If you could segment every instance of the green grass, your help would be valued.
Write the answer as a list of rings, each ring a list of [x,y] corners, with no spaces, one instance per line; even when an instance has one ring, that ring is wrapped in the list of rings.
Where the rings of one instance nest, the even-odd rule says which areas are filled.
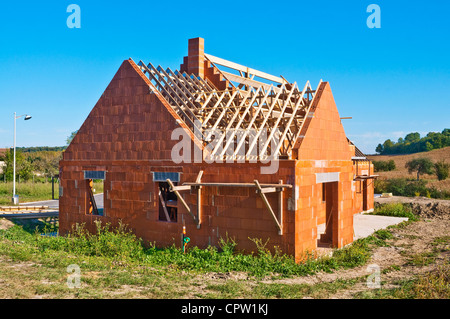
[[[25,183],[16,183],[16,194],[19,195],[19,199],[20,203],[27,202],[37,201],[42,200],[48,200],[52,198],[52,183],[37,183],[27,182]],[[8,182],[6,183],[0,183],[0,205],[11,205],[11,200],[13,192],[13,182]],[[59,194],[59,189],[58,184],[55,184],[55,198],[58,198]]]
[[[413,213],[411,209],[408,206],[401,203],[388,203],[386,204],[380,205],[376,207],[372,213],[369,214],[374,215],[379,215],[397,217],[406,217],[411,221],[415,221],[419,220],[419,217]]]
[[[6,230],[0,230],[0,257],[15,265],[29,262],[34,265],[24,269],[24,273],[31,278],[25,282],[4,263],[0,261],[0,272],[13,284],[5,291],[0,293],[0,297],[28,298],[34,294],[59,298],[105,298],[118,297],[173,298],[190,296],[204,298],[299,298],[307,296],[317,298],[329,296],[339,290],[348,288],[356,283],[358,279],[311,285],[297,284],[286,284],[278,282],[265,283],[260,280],[312,275],[320,271],[329,272],[356,267],[366,264],[374,248],[387,245],[386,241],[393,235],[388,231],[379,231],[366,238],[360,239],[341,249],[334,250],[332,256],[318,259],[307,258],[301,263],[295,263],[294,258],[276,249],[272,252],[267,248],[268,242],[263,243],[260,239],[255,239],[256,253],[244,254],[236,250],[236,242],[231,238],[220,239],[220,247],[210,247],[203,249],[188,246],[186,253],[174,246],[162,249],[152,245],[147,246],[124,225],[113,228],[108,225],[98,223],[95,235],[87,232],[83,225],[76,225],[68,236],[54,237],[40,235],[53,230],[42,224],[16,225]],[[82,276],[82,288],[71,291],[66,285],[66,267],[71,264],[80,265]],[[249,280],[219,280],[211,282],[197,279],[212,273],[219,274],[241,274]],[[440,248],[447,239],[442,238],[436,241]]]
[[[422,275],[407,279],[398,281],[396,283],[399,287],[390,289],[379,289],[366,291],[358,293],[355,297],[361,299],[450,299],[450,264],[446,262],[446,264],[439,266],[435,271],[426,273]]]
[[[97,265],[101,268],[120,265],[134,267],[158,267],[169,268],[175,271],[191,271],[196,273],[217,272],[244,272],[251,276],[259,278],[267,276],[283,277],[309,275],[322,271],[331,272],[338,269],[355,267],[366,263],[369,258],[372,247],[383,245],[383,241],[373,236],[358,240],[342,249],[335,250],[332,257],[326,257],[318,259],[310,258],[301,263],[296,263],[293,257],[279,251],[271,252],[256,239],[258,252],[253,254],[243,254],[235,250],[237,244],[230,238],[222,239],[219,248],[213,247],[202,249],[195,247],[189,247],[186,253],[174,246],[162,249],[153,246],[145,247],[141,239],[137,237],[123,225],[113,229],[106,225],[97,223],[97,234],[91,234],[81,225],[77,225],[68,236],[61,236],[55,237],[43,236],[39,234],[51,229],[43,229],[33,232],[28,228],[17,225],[5,231],[0,231],[0,237],[3,241],[0,246],[0,253],[16,260],[32,260],[36,258],[40,261],[50,262],[52,266],[72,263],[67,256],[77,256],[83,260],[90,259],[90,265]],[[18,243],[18,249],[10,249],[10,242]]]

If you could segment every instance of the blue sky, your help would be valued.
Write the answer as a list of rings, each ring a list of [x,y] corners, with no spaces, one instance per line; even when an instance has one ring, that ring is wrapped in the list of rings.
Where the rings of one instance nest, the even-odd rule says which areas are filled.
[[[187,39],[199,36],[205,38],[205,52],[241,64],[275,75],[282,75],[290,81],[303,85],[308,79],[315,88],[320,79],[329,81],[341,116],[354,118],[343,122],[347,135],[364,153],[374,153],[376,145],[389,138],[395,141],[410,132],[426,133],[450,128],[450,2],[436,0],[422,1],[369,0],[325,1],[160,1],[44,1],[2,2],[0,9],[0,148],[13,146],[13,113],[33,115],[32,120],[24,122],[21,118],[17,123],[17,146],[63,146],[70,133],[79,128],[124,60],[130,58],[177,70],[187,52]],[[367,6],[373,2],[381,7],[381,29],[367,28]],[[71,29],[66,26],[67,8],[72,3],[79,5],[81,12],[81,29]]]

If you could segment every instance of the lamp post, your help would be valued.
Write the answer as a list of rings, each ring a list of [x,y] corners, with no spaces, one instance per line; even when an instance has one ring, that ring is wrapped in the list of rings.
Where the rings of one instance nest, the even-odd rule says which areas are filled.
[[[28,120],[32,117],[26,114],[18,116],[16,116],[16,112],[14,112],[14,150],[13,169],[13,196],[12,200],[14,204],[18,204],[19,203],[18,198],[18,196],[16,196],[16,119],[23,117],[25,117],[24,120]]]

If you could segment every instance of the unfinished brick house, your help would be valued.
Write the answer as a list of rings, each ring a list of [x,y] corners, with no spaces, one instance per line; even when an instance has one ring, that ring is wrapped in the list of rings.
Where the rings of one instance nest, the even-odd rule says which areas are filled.
[[[193,246],[218,245],[220,238],[230,237],[236,240],[238,250],[251,251],[256,248],[252,238],[259,238],[300,260],[306,251],[314,251],[321,243],[339,248],[353,242],[353,214],[373,209],[373,165],[347,138],[328,82],[320,82],[315,90],[308,82],[303,86],[288,82],[284,77],[273,76],[205,53],[203,38],[189,39],[189,52],[178,72],[129,59],[124,61],[64,154],[60,166],[60,234],[68,233],[74,223],[84,223],[92,230],[95,219],[114,225],[121,221],[126,224],[140,237],[159,246],[181,245],[180,235],[184,226]],[[104,182],[104,208],[97,207],[92,192],[92,182],[95,178]],[[325,233],[317,234],[318,225],[326,223]]]

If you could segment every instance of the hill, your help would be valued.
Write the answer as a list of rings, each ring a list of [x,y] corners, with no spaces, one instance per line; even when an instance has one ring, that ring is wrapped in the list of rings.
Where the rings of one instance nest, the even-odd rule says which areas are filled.
[[[425,136],[421,138],[419,133],[417,132],[407,134],[404,138],[399,138],[397,142],[391,141],[390,139],[386,140],[383,144],[379,144],[376,148],[376,152],[382,155],[399,154],[410,154],[429,151],[446,147],[450,145],[450,129],[446,128],[441,132],[430,132]]]
[[[367,157],[372,160],[377,161],[385,161],[394,160],[396,165],[396,169],[392,171],[384,172],[378,172],[375,174],[380,175],[380,179],[400,178],[404,178],[415,179],[415,173],[409,174],[407,169],[405,168],[405,164],[409,161],[415,158],[426,157],[430,159],[434,162],[445,160],[446,162],[450,162],[450,146],[447,147],[430,151],[411,154],[401,155],[368,155]],[[438,181],[436,175],[424,175],[422,178],[428,181],[428,186],[433,186],[440,190],[450,190],[450,178],[443,181]]]

